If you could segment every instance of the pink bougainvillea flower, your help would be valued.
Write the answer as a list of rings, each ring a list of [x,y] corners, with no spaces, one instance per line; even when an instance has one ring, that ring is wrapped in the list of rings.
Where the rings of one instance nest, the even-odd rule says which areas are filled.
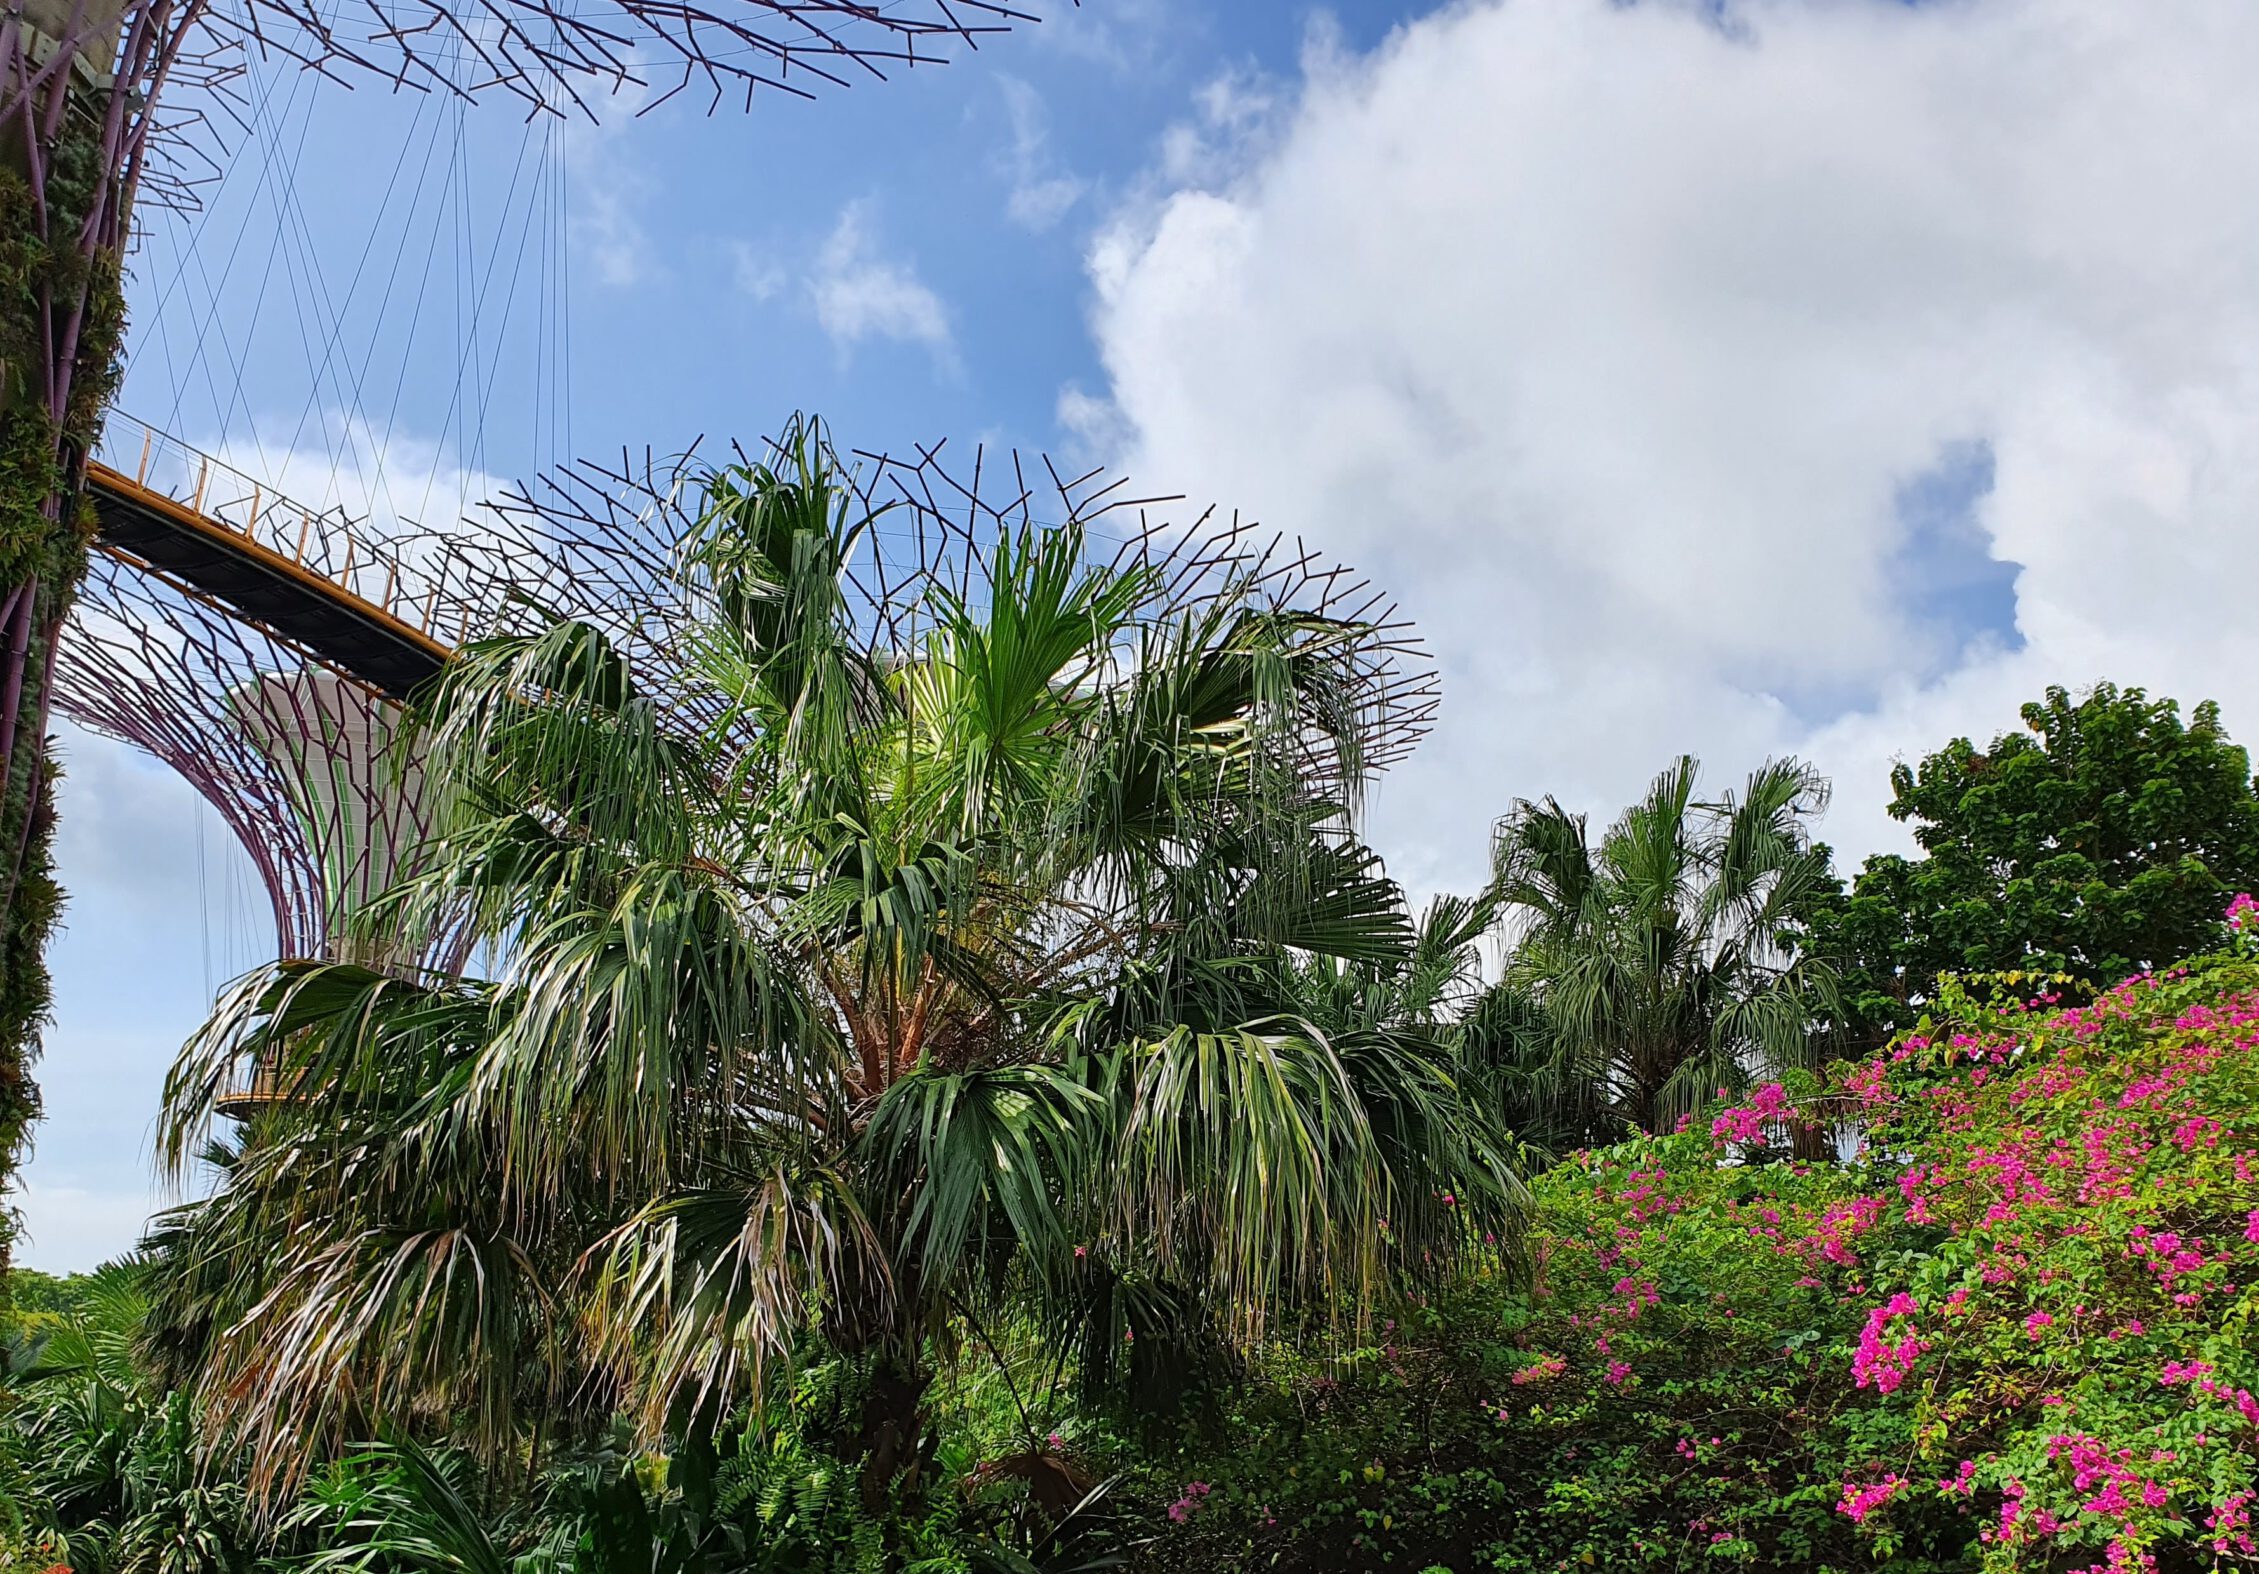
[[[1856,1387],[1874,1386],[1883,1394],[1893,1393],[1902,1383],[1925,1346],[1911,1327],[1911,1320],[1920,1310],[1912,1295],[1900,1291],[1882,1306],[1871,1309],[1854,1356],[1853,1370]],[[1907,1320],[1904,1330],[1895,1341],[1887,1335],[1901,1319]]]
[[[1863,1524],[1868,1517],[1889,1502],[1905,1485],[1904,1479],[1894,1474],[1872,1483],[1862,1483],[1848,1480],[1843,1483],[1842,1497],[1837,1506],[1838,1511],[1848,1517],[1856,1524]]]

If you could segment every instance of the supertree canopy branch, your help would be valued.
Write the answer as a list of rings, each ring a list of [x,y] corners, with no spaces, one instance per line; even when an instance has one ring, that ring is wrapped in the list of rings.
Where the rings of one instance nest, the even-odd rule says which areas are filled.
[[[343,79],[357,73],[402,87],[475,96],[496,91],[518,98],[533,112],[568,108],[594,115],[593,100],[632,85],[658,87],[658,103],[697,83],[712,90],[708,108],[768,88],[800,96],[862,78],[884,79],[889,69],[941,61],[951,45],[977,47],[979,39],[1035,17],[998,0],[929,0],[883,4],[846,0],[724,0],[702,5],[673,0],[614,0],[588,7],[547,0],[494,0],[463,11],[436,0],[398,0],[332,10],[305,0],[250,0],[230,23],[249,46]]]
[[[1218,508],[1188,508],[1179,497],[1139,495],[1125,478],[1094,471],[1063,474],[1044,456],[976,448],[957,464],[939,444],[903,455],[856,451],[837,456],[857,509],[870,523],[842,574],[852,616],[883,647],[913,649],[938,591],[961,600],[978,596],[1000,542],[1024,530],[1076,529],[1093,559],[1145,586],[1140,617],[1162,623],[1224,602],[1255,612],[1292,612],[1329,645],[1348,677],[1327,738],[1311,737],[1311,776],[1353,799],[1364,782],[1404,756],[1428,730],[1441,699],[1437,676],[1421,639],[1384,590],[1294,538]],[[696,592],[682,581],[680,554],[720,469],[775,463],[776,443],[661,459],[651,451],[562,466],[493,506],[493,529],[467,558],[495,580],[482,588],[475,574],[450,577],[447,599],[492,612],[495,627],[537,605],[596,625],[621,650],[646,685],[663,694],[680,658]],[[685,724],[710,725],[696,691],[668,695]]]

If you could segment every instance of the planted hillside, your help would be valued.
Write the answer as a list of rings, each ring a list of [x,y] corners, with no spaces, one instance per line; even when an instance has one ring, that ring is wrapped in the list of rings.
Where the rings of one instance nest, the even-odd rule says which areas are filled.
[[[1596,1567],[1945,1570],[2204,1569],[2253,1559],[2259,1372],[2249,1327],[2259,1299],[2259,984],[2250,898],[2238,898],[2231,953],[2129,981],[2089,1002],[1981,1003],[1955,988],[1922,1028],[1822,1082],[1773,1083],[1670,1134],[1576,1155],[1536,1182],[1535,1279],[1525,1292],[1503,1276],[1407,1310],[1374,1346],[1325,1363],[1282,1363],[1230,1424],[1228,1445],[1187,1448],[1175,1462],[1184,1512],[1153,1548],[1154,1567],[1557,1569]],[[1797,1133],[1816,1129],[1856,1155],[1843,1164],[1794,1159]]]
[[[230,1072],[255,1057],[296,1092],[203,1153],[220,1184],[160,1221],[139,1259],[72,1282],[17,1273],[0,1339],[0,1565],[101,1574],[989,1574],[1710,1570],[2157,1574],[2259,1563],[2259,901],[2235,897],[2198,958],[2098,990],[2063,972],[1937,978],[1907,1032],[1843,1056],[1839,953],[1798,925],[1832,881],[1811,829],[1826,784],[1791,760],[1711,799],[1683,760],[1603,832],[1549,800],[1506,816],[1493,886],[1417,920],[1306,768],[1331,634],[1300,619],[1136,615],[1128,584],[1018,539],[908,652],[877,647],[833,598],[842,518],[813,445],[800,470],[715,478],[703,542],[714,641],[745,723],[676,739],[599,640],[570,624],[480,650],[429,708],[430,768],[458,778],[452,852],[357,920],[474,903],[509,962],[493,981],[418,980],[341,965],[289,964],[237,984],[175,1072],[175,1157]],[[1104,652],[1133,639],[1143,653],[1112,688]],[[1061,972],[1059,934],[1104,939]]]

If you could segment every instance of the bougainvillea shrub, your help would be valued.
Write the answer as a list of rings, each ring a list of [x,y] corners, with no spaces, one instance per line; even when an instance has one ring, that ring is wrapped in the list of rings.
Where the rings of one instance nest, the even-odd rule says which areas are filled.
[[[2125,984],[2092,1001],[1980,1005],[1952,992],[1935,1020],[1819,1086],[1767,1087],[1663,1137],[1573,1157],[1541,1178],[1533,1284],[1494,1283],[1402,1314],[1379,1345],[1332,1366],[1282,1373],[1270,1405],[1238,1417],[1230,1448],[1188,1448],[1182,1469],[1204,1484],[1198,1507],[1158,1535],[1150,1554],[1163,1567],[1570,1569],[1608,1567],[2166,1571],[2259,1564],[2259,1066],[2259,963],[2240,927],[2259,915],[2246,898],[2232,911],[2230,953]]]
[[[1845,1480],[1846,1513],[1885,1544],[1898,1521],[1945,1499],[1972,1511],[1983,1566],[2129,1568],[2241,1561],[2259,1552],[2246,1527],[2253,1498],[2259,1371],[2251,1338],[2259,1264],[2259,972],[2244,956],[2127,982],[2084,1007],[1964,1011],[1952,1027],[1908,1036],[1847,1077],[1869,1128],[1861,1205],[1880,1205],[1868,1259],[1839,1289],[1868,1301],[1852,1359],[1852,1383],[1876,1394],[1857,1431],[1873,1458]],[[2230,911],[2246,953],[2247,897]]]

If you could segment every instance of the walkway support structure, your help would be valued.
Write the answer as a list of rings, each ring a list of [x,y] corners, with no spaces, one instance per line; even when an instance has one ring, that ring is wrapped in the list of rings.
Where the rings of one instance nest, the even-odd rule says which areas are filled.
[[[436,674],[452,649],[436,625],[447,621],[459,637],[476,614],[445,581],[456,543],[415,531],[383,530],[337,506],[318,511],[300,506],[233,468],[128,418],[112,418],[106,452],[132,471],[96,459],[87,468],[99,550],[280,640],[396,700]]]

